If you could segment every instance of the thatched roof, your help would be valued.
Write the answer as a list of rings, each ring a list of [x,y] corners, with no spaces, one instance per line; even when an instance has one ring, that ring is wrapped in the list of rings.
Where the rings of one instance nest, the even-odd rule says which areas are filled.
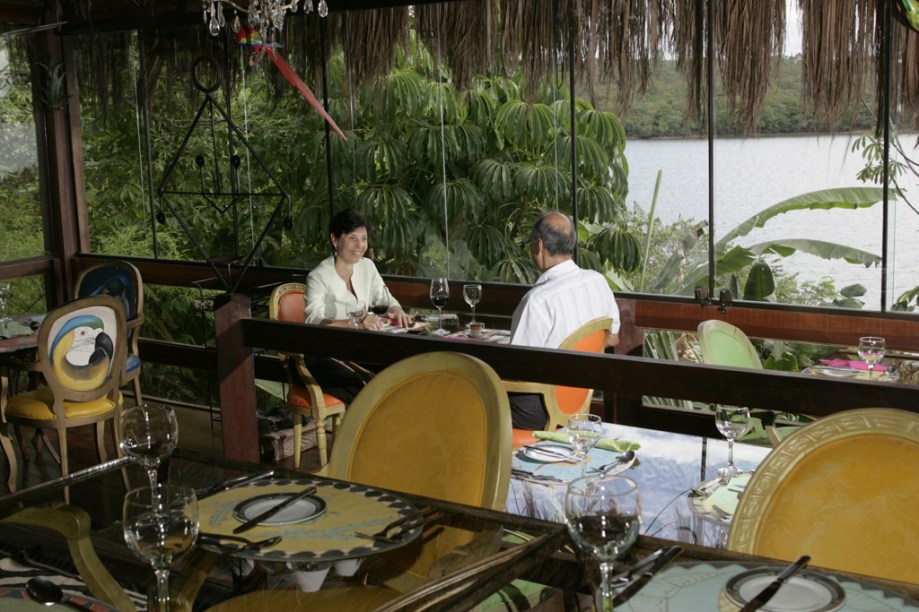
[[[787,19],[796,19],[798,14],[786,15],[786,0],[530,0],[468,0],[399,6],[392,0],[327,0],[331,12],[326,19],[300,13],[288,17],[282,40],[291,60],[302,72],[319,70],[323,53],[343,44],[351,82],[358,83],[392,68],[397,51],[413,33],[440,51],[434,56],[450,68],[455,85],[462,88],[474,74],[524,70],[532,82],[567,75],[572,59],[577,75],[590,84],[601,78],[616,85],[623,110],[647,88],[661,57],[674,57],[689,83],[687,109],[691,116],[703,108],[706,81],[706,33],[711,27],[717,91],[724,94],[741,129],[754,127],[783,50]],[[894,11],[886,0],[796,0],[803,16],[803,94],[818,116],[835,123],[849,110],[863,103],[859,98],[868,79],[880,74],[884,33],[889,31],[896,101],[902,105],[901,125],[915,122],[919,108],[919,72],[916,65],[919,34],[897,19],[888,20],[885,10]],[[159,26],[184,23],[201,25],[201,0],[0,0],[0,24],[36,25],[61,22],[60,34],[148,27],[154,40]],[[151,44],[151,52],[160,53],[165,68],[175,64],[171,46]],[[93,87],[105,87],[104,98],[118,87],[98,77]],[[98,56],[96,66],[109,80],[117,77],[114,71],[104,72],[105,60]]]

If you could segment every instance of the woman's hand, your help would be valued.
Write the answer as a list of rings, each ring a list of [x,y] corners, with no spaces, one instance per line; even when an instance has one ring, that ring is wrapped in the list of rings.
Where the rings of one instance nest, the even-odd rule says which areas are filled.
[[[361,328],[372,331],[382,331],[384,326],[381,318],[369,312],[361,322]]]
[[[409,315],[400,307],[392,307],[387,313],[392,323],[400,327],[410,327],[413,323],[413,318]]]

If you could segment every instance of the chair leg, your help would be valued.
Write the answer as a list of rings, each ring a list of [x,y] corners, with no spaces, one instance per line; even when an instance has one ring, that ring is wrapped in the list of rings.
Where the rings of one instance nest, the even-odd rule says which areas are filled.
[[[18,466],[16,457],[14,452],[13,447],[8,435],[8,426],[5,422],[0,425],[0,444],[6,457],[9,472],[9,476],[7,482],[8,489],[10,493],[15,492],[18,474]]]
[[[59,455],[52,444],[45,429],[38,428],[35,432],[32,439],[33,446],[36,450],[36,455],[41,455],[42,446],[47,448],[53,459],[59,466],[61,461]]]
[[[140,385],[140,378],[139,374],[134,378],[133,382],[133,386],[135,395],[135,405],[142,406],[143,402]]]
[[[320,462],[320,467],[325,467],[328,461],[327,454],[327,442],[325,418],[319,418],[317,414],[315,419],[317,444]]]
[[[30,453],[29,453],[23,436],[21,427],[17,424],[13,425],[15,435],[24,461],[30,461]]]
[[[105,421],[100,421],[95,424],[95,435],[98,458],[100,463],[103,463],[107,461],[107,453],[105,447],[105,440],[104,436],[105,432]]]
[[[61,463],[61,477],[68,475],[69,471],[69,467],[67,443],[67,430],[63,427],[58,427],[58,433]],[[69,487],[64,487],[64,497],[65,503],[70,504]]]
[[[298,469],[300,465],[302,446],[302,416],[294,411],[293,416],[294,456],[294,468]]]

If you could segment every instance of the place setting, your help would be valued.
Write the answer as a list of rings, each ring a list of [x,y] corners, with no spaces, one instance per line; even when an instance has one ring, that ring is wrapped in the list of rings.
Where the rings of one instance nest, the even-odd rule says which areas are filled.
[[[589,474],[617,475],[636,465],[639,444],[602,437],[602,422],[598,416],[589,414],[579,414],[570,416],[566,430],[557,432],[533,432],[538,439],[536,443],[524,445],[515,453],[512,463],[512,476],[518,479],[541,484],[566,484],[576,478]]]
[[[716,477],[698,483],[691,488],[687,497],[690,509],[699,516],[711,522],[725,526],[730,524],[742,494],[752,475],[752,471],[744,471],[734,463],[734,442],[750,428],[750,408],[725,405],[716,405],[715,410],[715,424],[720,433],[726,438],[728,445],[728,456],[726,466],[719,468]]]

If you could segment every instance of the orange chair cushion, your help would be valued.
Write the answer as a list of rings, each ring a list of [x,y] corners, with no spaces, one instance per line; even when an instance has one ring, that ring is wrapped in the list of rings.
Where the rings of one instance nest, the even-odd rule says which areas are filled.
[[[312,404],[310,394],[307,388],[297,385],[290,385],[287,395],[287,401],[290,405],[311,410]],[[337,406],[345,405],[340,399],[328,394],[323,393],[323,399],[326,407]]]
[[[40,420],[54,420],[55,416],[52,409],[54,401],[51,391],[45,387],[34,391],[14,396],[9,399],[5,412],[8,417],[17,417]],[[100,399],[84,402],[76,402],[64,401],[65,417],[73,419],[103,414],[115,408],[116,404],[106,397]]]
[[[280,297],[278,304],[278,319],[282,321],[304,323],[305,321],[305,306],[304,293],[301,291],[289,291]]]
[[[513,441],[512,443],[514,448],[519,448],[525,445],[537,443],[538,439],[533,434],[535,433],[531,430],[519,429],[514,428],[513,431]]]

